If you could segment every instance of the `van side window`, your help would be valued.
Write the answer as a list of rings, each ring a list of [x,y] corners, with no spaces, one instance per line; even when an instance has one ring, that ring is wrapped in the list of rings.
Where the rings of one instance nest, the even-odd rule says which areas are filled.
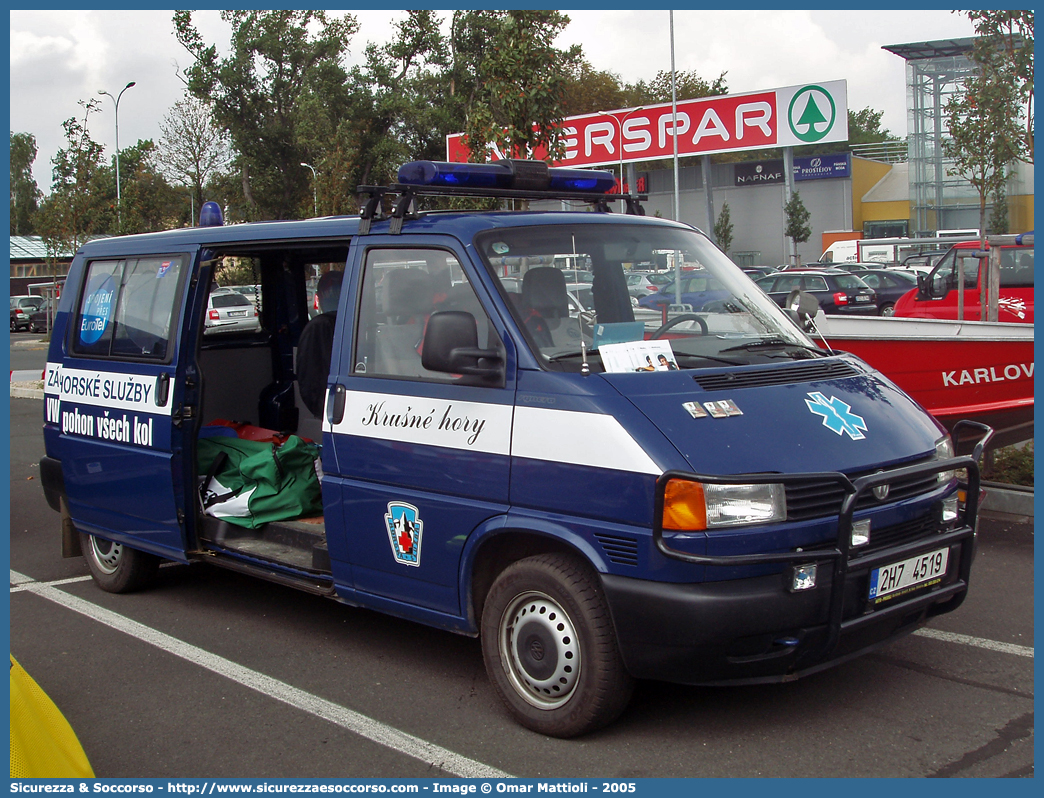
[[[446,382],[460,379],[454,375],[426,370],[421,364],[423,338],[428,319],[434,312],[454,310],[469,312],[476,320],[479,347],[499,346],[499,339],[456,257],[451,253],[440,250],[375,249],[368,251],[364,268],[353,371],[358,375],[388,376]]]
[[[1001,287],[1034,287],[1034,251],[1031,247],[1026,249],[1015,249],[1002,252],[1001,259],[1000,283]]]
[[[163,360],[169,356],[176,301],[179,297],[183,259],[180,255],[119,260],[94,261],[88,265],[85,286],[74,322],[73,351],[81,355],[104,357],[124,357]]]

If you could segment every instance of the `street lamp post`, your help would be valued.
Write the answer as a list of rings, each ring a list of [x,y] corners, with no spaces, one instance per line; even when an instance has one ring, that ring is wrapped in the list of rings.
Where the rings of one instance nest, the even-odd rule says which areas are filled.
[[[299,165],[309,168],[311,170],[313,177],[313,188],[314,210],[314,216],[318,218],[317,203],[317,176],[318,174],[315,168],[309,164],[303,162]]]
[[[619,126],[619,153],[620,185],[621,201],[623,204],[624,186],[623,141],[623,136],[624,124],[629,117],[634,114],[644,110],[644,106],[640,106],[628,112],[618,119],[612,113],[605,111],[599,111],[599,114],[604,115],[616,120]]]
[[[115,153],[116,177],[118,227],[122,233],[122,225],[121,190],[119,160],[118,114],[119,101],[125,91],[137,84],[131,80],[115,97],[110,93],[104,90],[99,90],[98,94],[109,96],[115,103]]]

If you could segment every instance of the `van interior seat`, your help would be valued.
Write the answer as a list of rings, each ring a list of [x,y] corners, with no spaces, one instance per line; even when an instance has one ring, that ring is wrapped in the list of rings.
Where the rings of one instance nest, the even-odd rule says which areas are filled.
[[[378,326],[375,344],[376,373],[415,377],[429,374],[421,365],[420,347],[428,315],[432,312],[434,290],[431,278],[425,271],[417,269],[395,269],[386,275],[383,288],[383,309],[386,323]]]
[[[563,272],[555,267],[538,267],[528,270],[524,275],[522,285],[522,305],[525,324],[539,346],[561,346],[578,342],[579,334],[570,335],[571,330],[567,289]]]

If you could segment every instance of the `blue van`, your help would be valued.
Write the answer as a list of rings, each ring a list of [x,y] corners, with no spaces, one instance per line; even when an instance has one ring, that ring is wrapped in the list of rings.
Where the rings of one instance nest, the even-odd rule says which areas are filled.
[[[967,592],[973,555],[979,479],[975,456],[957,456],[944,429],[892,383],[853,356],[821,349],[701,232],[684,224],[642,216],[639,198],[626,198],[630,213],[611,213],[613,176],[511,161],[485,165],[418,162],[402,167],[397,185],[365,189],[361,216],[222,226],[217,206],[207,205],[200,227],[89,242],[76,254],[58,310],[46,372],[43,483],[50,506],[60,512],[64,556],[85,556],[99,587],[116,593],[146,586],[161,560],[219,566],[480,639],[488,675],[511,715],[531,730],[564,738],[606,725],[626,708],[635,678],[704,684],[789,681],[873,649],[960,605]],[[317,443],[320,511],[252,524],[212,511],[203,498],[212,476],[198,457],[203,444],[222,423],[244,423],[279,433],[273,453],[288,433]],[[663,315],[632,306],[624,270],[665,251],[703,270],[729,293],[710,310]],[[209,298],[233,262],[260,286],[258,326],[217,333],[207,325]],[[342,287],[325,318],[326,348],[311,352],[309,285],[335,271]],[[556,252],[584,255],[592,272],[593,311],[571,302]],[[440,198],[468,195],[533,203],[522,211],[430,211]],[[319,405],[303,401],[306,370],[321,365]],[[251,489],[240,486],[226,495],[249,504]]]

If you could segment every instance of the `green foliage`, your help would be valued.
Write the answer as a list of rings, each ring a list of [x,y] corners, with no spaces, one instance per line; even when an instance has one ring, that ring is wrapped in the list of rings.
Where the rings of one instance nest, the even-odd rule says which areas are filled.
[[[974,45],[973,58],[994,81],[1008,85],[1012,91],[1022,125],[1019,138],[1019,159],[1033,163],[1034,138],[1032,117],[1034,73],[1034,11],[1029,9],[1015,10],[982,10],[965,12],[973,24],[978,37]]]
[[[1029,442],[1025,447],[1008,447],[997,450],[994,456],[992,464],[984,475],[984,479],[1007,484],[1034,487],[1034,452],[1033,443]]]
[[[190,11],[176,11],[173,19],[176,37],[194,59],[185,72],[189,92],[210,106],[217,124],[228,131],[237,153],[246,213],[249,218],[292,218],[311,205],[311,173],[299,164],[317,160],[314,142],[332,140],[341,122],[348,117],[350,102],[347,74],[340,64],[359,25],[351,15],[329,20],[324,11],[221,11],[221,18],[233,28],[229,56],[219,59],[216,46],[205,43],[192,23]]]
[[[122,225],[120,232],[124,234],[142,233],[171,228],[180,222],[179,216],[187,204],[159,173],[156,163],[157,146],[150,140],[141,140],[135,146],[120,151]]]
[[[713,227],[714,237],[716,242],[722,251],[727,253],[732,248],[734,227],[730,217],[730,210],[727,202],[724,202],[718,217]]]
[[[34,220],[42,195],[33,177],[32,168],[38,152],[35,136],[28,133],[18,133],[10,132],[10,235],[31,235],[35,233]]]
[[[465,101],[465,139],[475,160],[485,160],[485,145],[492,144],[504,155],[528,158],[537,147],[545,147],[551,158],[561,157],[565,146],[559,137],[559,127],[566,114],[563,97],[568,78],[582,52],[578,45],[564,51],[553,47],[553,41],[569,22],[568,17],[556,11],[515,10],[456,12],[454,16],[454,55],[462,78],[469,86],[470,92]]]
[[[979,196],[979,229],[985,232],[987,199],[1002,187],[1006,178],[1006,166],[1018,158],[1023,151],[1024,137],[1019,119],[1020,105],[1018,87],[989,65],[980,65],[980,70],[965,79],[963,90],[950,96],[944,108],[949,137],[942,141],[943,151],[953,164],[946,173],[956,175],[968,180]]]
[[[82,122],[74,117],[63,122],[67,145],[52,158],[53,171],[51,193],[42,203],[37,218],[37,228],[50,254],[75,250],[91,236],[107,232],[115,222],[115,191],[112,173],[107,170],[102,161],[102,147],[90,137],[88,126],[89,115],[97,110],[97,102],[92,100],[80,103],[84,110]]]
[[[792,239],[795,244],[806,242],[811,235],[810,214],[801,200],[799,192],[795,191],[788,202],[784,205],[785,221],[784,235]]]

